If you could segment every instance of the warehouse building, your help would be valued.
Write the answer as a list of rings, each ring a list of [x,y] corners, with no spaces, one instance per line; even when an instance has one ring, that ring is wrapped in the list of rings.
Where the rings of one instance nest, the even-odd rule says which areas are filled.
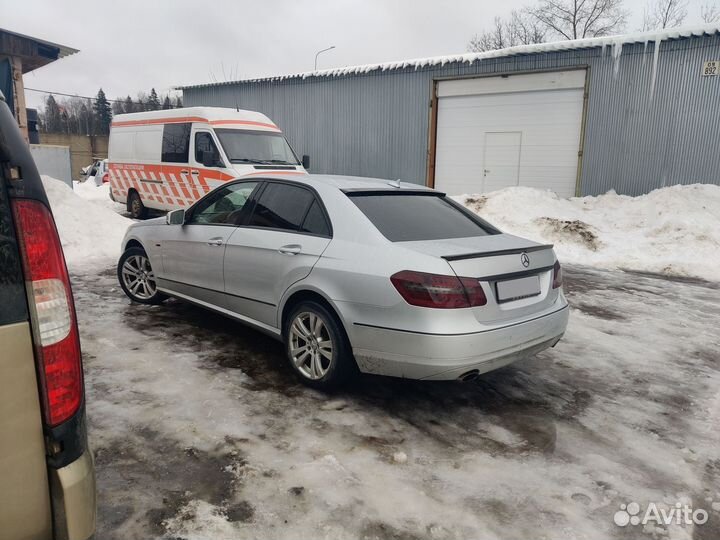
[[[600,194],[612,189],[622,194],[638,195],[669,184],[720,183],[720,30],[716,25],[695,28],[514,47],[503,50],[336,69],[267,78],[182,87],[185,106],[209,105],[257,110],[271,117],[283,130],[298,154],[310,154],[313,173],[332,173],[398,179],[433,186],[450,194],[479,193],[516,185],[550,189],[563,197]]]

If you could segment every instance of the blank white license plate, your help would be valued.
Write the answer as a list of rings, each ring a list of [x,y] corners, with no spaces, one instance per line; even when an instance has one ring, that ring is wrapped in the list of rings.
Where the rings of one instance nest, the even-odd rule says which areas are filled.
[[[496,289],[498,302],[505,302],[535,296],[540,294],[540,285],[539,276],[534,275],[517,279],[496,282]]]

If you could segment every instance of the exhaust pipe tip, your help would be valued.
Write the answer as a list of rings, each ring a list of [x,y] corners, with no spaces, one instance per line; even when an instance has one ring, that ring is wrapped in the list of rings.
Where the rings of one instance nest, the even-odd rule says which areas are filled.
[[[463,374],[458,377],[458,380],[462,382],[469,382],[474,380],[478,378],[479,376],[479,372],[477,369],[473,369]]]

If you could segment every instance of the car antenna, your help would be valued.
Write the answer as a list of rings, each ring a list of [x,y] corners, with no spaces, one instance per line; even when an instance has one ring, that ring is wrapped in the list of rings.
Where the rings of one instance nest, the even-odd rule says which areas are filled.
[[[388,181],[388,184],[393,187],[397,188],[401,188],[400,179],[396,179],[398,180],[392,180]]]

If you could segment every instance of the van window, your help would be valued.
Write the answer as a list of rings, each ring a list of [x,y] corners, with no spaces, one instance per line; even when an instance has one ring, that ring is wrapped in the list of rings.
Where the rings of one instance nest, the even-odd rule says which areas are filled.
[[[25,320],[27,319],[26,298],[19,248],[16,240],[7,193],[5,187],[4,178],[0,169],[0,269],[3,269],[0,273],[0,326]]]
[[[298,231],[308,209],[314,200],[314,196],[309,190],[296,186],[277,183],[269,183],[261,194],[249,223],[249,226]]]
[[[202,164],[203,162],[203,152],[210,152],[214,155],[215,166],[222,167],[224,166],[220,157],[220,154],[210,133],[206,132],[199,132],[195,134],[195,162]]]
[[[163,131],[162,150],[162,161],[173,163],[188,163],[191,123],[178,123],[176,124],[166,124]]]
[[[282,134],[274,132],[255,130],[225,129],[220,128],[215,131],[228,159],[233,163],[265,164],[280,165],[300,165],[299,161]]]

